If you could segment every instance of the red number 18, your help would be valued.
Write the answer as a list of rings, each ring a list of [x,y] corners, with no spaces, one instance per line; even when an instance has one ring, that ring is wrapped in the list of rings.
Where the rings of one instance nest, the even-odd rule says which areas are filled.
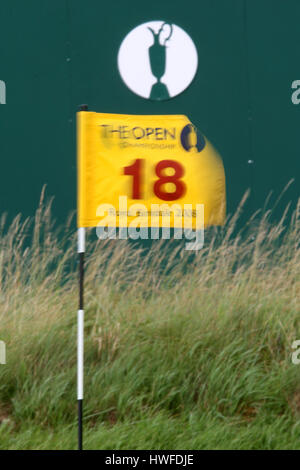
[[[186,189],[185,183],[181,179],[184,175],[184,168],[180,163],[172,160],[163,160],[158,163],[155,168],[155,172],[158,178],[154,184],[153,190],[155,195],[162,200],[169,201],[176,200],[184,196]],[[124,168],[124,174],[127,175],[133,176],[132,191],[132,199],[142,199],[141,190],[142,171],[144,160],[142,159],[137,159],[132,165]],[[169,183],[173,183],[176,189],[172,192],[168,192],[163,189],[163,185]],[[171,167],[174,171],[173,175],[168,175],[164,174],[164,170]]]

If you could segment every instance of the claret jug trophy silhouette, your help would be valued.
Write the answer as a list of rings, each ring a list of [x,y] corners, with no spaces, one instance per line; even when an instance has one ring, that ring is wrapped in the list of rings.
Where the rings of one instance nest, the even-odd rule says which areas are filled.
[[[151,69],[153,76],[158,80],[152,87],[150,95],[150,99],[157,100],[164,100],[170,98],[170,95],[167,86],[160,81],[165,72],[166,68],[166,43],[171,37],[173,33],[173,25],[165,22],[162,25],[157,34],[152,28],[148,27],[148,29],[152,32],[154,41],[153,45],[149,49],[149,57]],[[169,34],[161,45],[160,39],[161,35],[167,26],[170,30]]]

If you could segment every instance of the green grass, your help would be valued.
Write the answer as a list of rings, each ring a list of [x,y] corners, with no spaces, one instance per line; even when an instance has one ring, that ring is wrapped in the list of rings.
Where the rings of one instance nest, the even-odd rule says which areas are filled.
[[[300,449],[300,366],[293,365],[291,359],[293,341],[300,338],[300,307],[299,204],[287,228],[285,214],[277,226],[269,224],[269,211],[251,219],[242,234],[233,231],[239,214],[228,221],[225,228],[212,233],[204,248],[193,257],[173,242],[158,242],[145,252],[125,241],[97,241],[89,234],[87,269],[85,283],[85,423],[84,446],[90,449]],[[49,205],[40,204],[34,222],[17,218],[7,230],[2,219],[0,242],[0,338],[7,343],[7,365],[0,365],[0,449],[76,449],[76,320],[78,289],[76,258],[76,235],[67,227],[61,234],[53,229]]]

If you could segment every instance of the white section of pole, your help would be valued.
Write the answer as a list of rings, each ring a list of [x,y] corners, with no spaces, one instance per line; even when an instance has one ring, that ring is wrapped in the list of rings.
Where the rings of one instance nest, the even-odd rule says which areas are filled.
[[[84,310],[79,309],[78,312],[77,336],[77,400],[83,400],[84,378]]]
[[[85,228],[83,227],[79,228],[78,229],[78,253],[84,253],[85,251]]]

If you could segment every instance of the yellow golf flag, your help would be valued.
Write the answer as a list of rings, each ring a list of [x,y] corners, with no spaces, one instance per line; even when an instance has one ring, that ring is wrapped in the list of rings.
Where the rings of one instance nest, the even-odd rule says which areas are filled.
[[[204,204],[204,226],[224,224],[226,207],[225,176],[222,160],[217,152],[205,137],[199,133],[185,115],[130,115],[108,114],[83,111],[77,113],[78,177],[78,227],[94,227],[98,225],[125,227],[131,223],[137,214],[144,217],[143,226],[164,227],[163,210],[191,208],[192,228],[196,228],[194,223],[196,204]],[[175,220],[175,211],[172,211],[171,226],[177,226]],[[148,214],[156,210],[156,216],[150,218]],[[106,214],[105,223],[103,218]]]

